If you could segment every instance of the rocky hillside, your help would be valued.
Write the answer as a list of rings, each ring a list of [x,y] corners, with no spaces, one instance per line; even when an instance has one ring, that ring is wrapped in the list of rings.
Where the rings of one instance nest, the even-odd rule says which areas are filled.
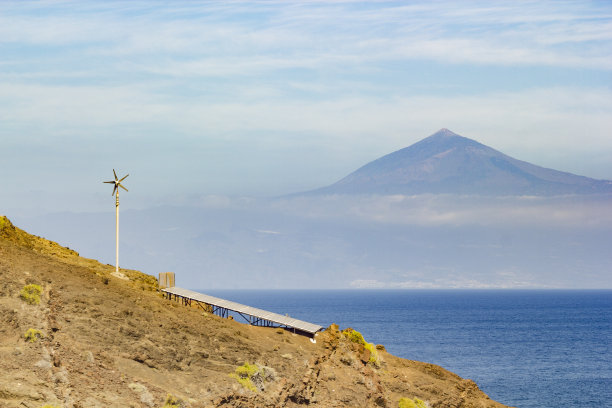
[[[342,330],[333,325],[318,335],[316,343],[280,329],[251,327],[163,299],[157,291],[155,278],[136,271],[122,270],[117,276],[113,267],[79,257],[76,252],[18,229],[5,217],[0,217],[0,391],[0,407],[13,407],[232,407],[504,407],[490,399],[472,382],[434,365],[397,358],[385,352],[384,347],[368,344],[356,331]]]

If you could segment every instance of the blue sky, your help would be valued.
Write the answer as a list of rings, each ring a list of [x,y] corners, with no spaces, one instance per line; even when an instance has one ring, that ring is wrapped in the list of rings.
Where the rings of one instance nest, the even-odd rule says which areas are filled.
[[[444,127],[526,161],[595,178],[612,178],[612,3],[605,1],[508,1],[304,2],[278,1],[168,2],[4,1],[0,3],[0,131],[3,183],[0,212],[89,211],[112,206],[111,189],[100,183],[111,178],[113,168],[132,175],[125,182],[130,191],[121,204],[138,208],[161,204],[189,202],[199,195],[276,195],[315,188],[332,183],[370,160],[418,141]]]

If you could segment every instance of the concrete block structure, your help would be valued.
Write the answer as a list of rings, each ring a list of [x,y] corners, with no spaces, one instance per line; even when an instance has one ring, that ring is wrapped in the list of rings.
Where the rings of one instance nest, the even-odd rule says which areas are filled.
[[[173,272],[161,272],[160,274],[159,272],[159,278],[158,280],[159,284],[159,288],[162,289],[173,287],[175,286],[175,273]]]

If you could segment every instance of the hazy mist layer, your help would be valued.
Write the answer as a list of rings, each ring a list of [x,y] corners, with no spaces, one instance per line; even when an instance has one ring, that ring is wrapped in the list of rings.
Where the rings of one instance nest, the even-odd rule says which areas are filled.
[[[540,197],[492,197],[451,195],[381,196],[334,196],[284,198],[267,200],[247,198],[202,197],[197,206],[124,211],[121,217],[120,265],[153,274],[163,271],[177,272],[177,285],[196,288],[338,288],[364,287],[387,288],[612,288],[612,253],[608,250],[612,237],[612,195]],[[18,226],[76,249],[84,256],[114,264],[114,210],[103,213],[64,213],[38,217],[14,217]]]

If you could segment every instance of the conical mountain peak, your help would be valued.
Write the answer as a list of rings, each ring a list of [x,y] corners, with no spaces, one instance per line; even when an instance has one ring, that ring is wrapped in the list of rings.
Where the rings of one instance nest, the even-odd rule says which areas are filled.
[[[442,128],[431,136],[429,137],[438,136],[443,136],[447,137],[452,136],[459,136],[459,135],[446,128]]]
[[[430,136],[410,146],[386,155],[365,165],[336,183],[312,192],[319,194],[416,194],[429,193],[495,195],[544,195],[612,193],[612,181],[592,179],[541,167],[515,159],[476,141],[459,135],[444,127]]]
[[[457,146],[457,144],[462,145],[467,145],[487,147],[474,140],[460,135],[446,128],[442,128],[442,129],[414,144],[404,149],[410,149],[415,146],[422,144],[434,143],[438,145],[445,147]]]

